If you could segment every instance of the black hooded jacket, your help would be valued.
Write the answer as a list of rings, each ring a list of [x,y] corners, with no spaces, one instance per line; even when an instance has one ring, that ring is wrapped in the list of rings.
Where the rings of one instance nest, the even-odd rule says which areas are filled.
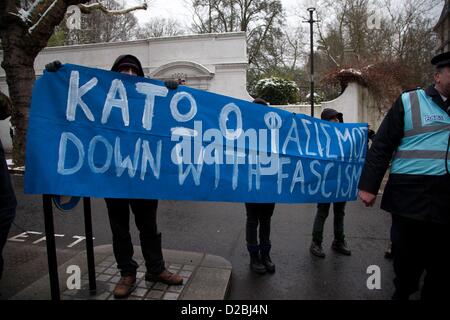
[[[120,66],[126,65],[135,67],[138,72],[137,73],[138,76],[144,77],[144,72],[141,63],[138,58],[132,55],[128,54],[126,55],[122,55],[117,58],[114,63],[110,71],[114,71],[118,72]]]

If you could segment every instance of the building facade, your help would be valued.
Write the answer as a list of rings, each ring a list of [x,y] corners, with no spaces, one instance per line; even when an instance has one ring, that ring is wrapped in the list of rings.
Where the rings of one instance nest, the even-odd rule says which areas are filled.
[[[154,38],[133,41],[52,47],[47,48],[40,52],[35,61],[36,78],[42,75],[46,64],[55,60],[59,60],[63,63],[68,63],[109,70],[117,57],[124,54],[132,54],[139,58],[144,70],[145,76],[162,80],[180,80],[184,85],[249,101],[253,100],[246,90],[246,73],[248,65],[246,37],[245,32],[237,32],[233,33],[209,34]],[[10,150],[12,146],[10,135],[10,124],[9,120],[0,121],[0,134],[5,150]],[[0,66],[0,90],[8,95],[8,89],[4,70]],[[3,52],[0,50],[0,61],[3,61]]]

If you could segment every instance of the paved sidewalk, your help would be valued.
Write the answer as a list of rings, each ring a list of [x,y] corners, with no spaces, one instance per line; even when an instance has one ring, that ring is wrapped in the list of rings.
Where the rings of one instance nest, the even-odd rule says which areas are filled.
[[[232,267],[230,262],[221,257],[203,253],[171,250],[163,250],[166,266],[169,270],[182,276],[184,280],[183,285],[177,286],[171,286],[161,283],[148,282],[144,280],[145,270],[144,261],[139,246],[134,246],[135,253],[134,258],[139,265],[137,276],[137,287],[127,300],[221,300],[226,298],[230,284]],[[94,296],[89,294],[86,253],[85,250],[58,268],[59,274],[61,300],[114,300],[112,293],[114,287],[120,278],[110,244],[94,247],[96,268],[97,290]],[[50,299],[50,290],[49,275],[41,278],[14,296],[12,299]],[[67,267],[71,265],[79,266],[81,270],[81,289],[67,289],[67,279],[71,274],[66,273]]]

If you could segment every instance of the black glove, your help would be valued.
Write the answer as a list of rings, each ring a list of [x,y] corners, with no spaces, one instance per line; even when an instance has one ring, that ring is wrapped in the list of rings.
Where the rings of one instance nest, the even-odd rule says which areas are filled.
[[[58,60],[56,60],[52,62],[45,65],[45,69],[50,72],[54,72],[58,71],[58,70],[62,65],[60,61]]]
[[[165,86],[169,89],[176,90],[178,87],[178,83],[176,81],[172,80],[167,80],[165,81],[164,82]]]

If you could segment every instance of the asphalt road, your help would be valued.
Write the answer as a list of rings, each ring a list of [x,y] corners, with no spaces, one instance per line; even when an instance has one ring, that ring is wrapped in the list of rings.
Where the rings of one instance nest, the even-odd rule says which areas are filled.
[[[393,291],[393,270],[391,261],[384,259],[384,252],[388,245],[390,216],[378,208],[365,208],[359,201],[346,204],[345,231],[353,255],[349,257],[336,254],[330,248],[333,237],[333,214],[328,218],[324,234],[324,249],[327,255],[325,260],[310,256],[311,231],[315,213],[315,205],[277,205],[272,220],[272,259],[276,266],[276,274],[257,275],[250,272],[245,240],[245,214],[244,205],[239,203],[196,202],[180,201],[159,201],[158,226],[162,233],[163,247],[169,249],[203,252],[224,257],[231,262],[233,268],[229,299],[293,300],[298,299],[390,299]],[[6,263],[4,277],[0,283],[0,299],[7,299],[47,273],[47,260],[44,236],[44,226],[41,196],[23,195],[23,176],[12,176],[19,203],[15,222],[8,236],[14,240],[7,242],[4,254]],[[58,263],[64,263],[85,248],[82,206],[69,213],[54,212],[56,240],[58,252]],[[92,199],[92,206],[94,237],[94,245],[111,244],[111,234],[105,205],[103,199]],[[381,272],[381,288],[369,290],[367,286],[367,267],[377,265]],[[134,244],[139,245],[138,233],[135,224],[131,223]]]

